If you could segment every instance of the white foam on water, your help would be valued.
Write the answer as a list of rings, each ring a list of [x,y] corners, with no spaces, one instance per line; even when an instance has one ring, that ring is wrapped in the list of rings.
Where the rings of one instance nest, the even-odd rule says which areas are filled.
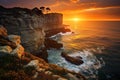
[[[105,63],[101,57],[99,60],[88,50],[79,51],[71,54],[68,54],[68,55],[73,57],[80,56],[81,56],[83,61],[84,61],[84,63],[80,65],[75,65],[70,63],[64,59],[61,55],[62,50],[50,49],[52,50],[48,50],[49,57],[48,58],[49,62],[52,63],[53,63],[68,69],[72,71],[79,72],[86,76],[86,78],[96,78],[97,80],[98,75],[97,77],[98,71],[97,70],[101,68],[101,67],[105,65]]]
[[[51,38],[53,38],[65,35],[71,35],[72,33],[73,32],[69,32],[63,33],[61,32],[57,34],[50,37]]]

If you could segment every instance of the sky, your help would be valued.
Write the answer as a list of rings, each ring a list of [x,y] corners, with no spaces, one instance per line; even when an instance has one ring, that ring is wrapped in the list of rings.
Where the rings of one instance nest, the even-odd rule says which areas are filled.
[[[0,0],[0,5],[4,6],[5,7],[23,7],[33,9],[31,8],[37,7],[38,7],[38,8],[42,6],[49,7],[51,8],[51,12],[54,12],[63,13],[64,17],[64,19],[65,21],[70,20],[120,20],[120,0]]]

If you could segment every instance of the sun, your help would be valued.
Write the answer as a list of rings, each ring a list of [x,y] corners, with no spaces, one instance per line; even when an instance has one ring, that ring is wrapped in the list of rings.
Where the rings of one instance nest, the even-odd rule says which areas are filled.
[[[72,20],[76,22],[77,22],[81,19],[77,18],[73,18]]]

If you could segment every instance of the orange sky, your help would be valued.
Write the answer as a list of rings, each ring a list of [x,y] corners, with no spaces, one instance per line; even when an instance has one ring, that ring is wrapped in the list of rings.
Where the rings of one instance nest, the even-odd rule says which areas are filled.
[[[75,19],[73,18],[78,18],[80,20],[120,20],[120,0],[0,0],[0,5],[3,5],[5,7],[22,7],[31,8],[31,9],[35,7],[39,7],[38,8],[41,6],[49,7],[51,8],[51,12],[56,12],[63,13],[64,17],[64,21],[71,20]]]

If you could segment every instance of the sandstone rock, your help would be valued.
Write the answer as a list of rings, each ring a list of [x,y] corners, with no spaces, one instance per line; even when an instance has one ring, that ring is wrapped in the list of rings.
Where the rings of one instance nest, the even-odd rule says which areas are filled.
[[[62,58],[63,57],[69,62],[73,64],[78,65],[82,64],[83,62],[80,58],[72,57],[63,52],[61,54]]]
[[[0,37],[0,45],[3,46],[9,46],[14,49],[17,47],[15,43],[10,41],[6,38],[2,37]]]
[[[0,45],[2,46],[6,46],[7,45],[13,48],[17,48],[16,47],[15,43],[10,41],[7,36],[7,31],[4,27],[0,25]]]
[[[17,45],[19,45],[21,43],[20,36],[16,35],[8,35],[8,39],[13,42]]]
[[[10,53],[12,50],[13,49],[9,46],[0,46],[0,52]]]
[[[22,44],[26,50],[27,52],[34,53],[34,54],[39,52],[39,51],[44,45],[44,33],[42,29],[34,29],[34,28],[30,30],[25,31],[27,30],[21,31],[21,38]]]
[[[52,72],[50,71],[45,71],[45,74],[50,75],[52,75]]]
[[[70,73],[69,73],[66,75],[69,80],[79,80],[77,77]]]
[[[38,72],[36,72],[33,77],[33,78],[37,78],[38,76]]]
[[[32,60],[24,67],[32,66],[36,68],[36,70],[39,69],[39,60]]]
[[[59,80],[67,80],[69,79],[61,78],[56,79]]]
[[[0,36],[2,36],[6,37],[7,35],[7,31],[1,24],[0,27]]]
[[[42,68],[39,68],[38,71],[40,72],[44,72],[46,70]]]
[[[61,77],[62,76],[57,75],[53,75],[52,74],[53,78],[57,79]]]
[[[47,31],[49,30],[53,32],[54,32],[53,29],[55,29],[55,28],[59,30],[58,28],[64,27],[62,25],[62,19],[63,15],[59,13],[52,13],[43,15],[39,15],[39,16],[35,14],[40,14],[40,11],[37,9],[36,8],[32,10],[23,8],[10,8],[12,9],[6,8],[8,9],[4,8],[2,9],[6,9],[2,11],[0,10],[1,15],[0,16],[0,24],[5,25],[5,27],[8,31],[9,35],[10,34],[20,35],[21,37],[21,42],[24,47],[25,48],[27,52],[31,52],[35,51],[35,52],[40,50],[41,46],[45,45],[44,44],[45,32],[43,31]],[[30,15],[32,11],[32,13],[34,14]],[[15,9],[15,14],[14,12]]]
[[[24,56],[24,47],[23,49],[22,45],[17,45],[17,47],[10,53],[14,55],[15,55],[20,58],[23,56]]]

